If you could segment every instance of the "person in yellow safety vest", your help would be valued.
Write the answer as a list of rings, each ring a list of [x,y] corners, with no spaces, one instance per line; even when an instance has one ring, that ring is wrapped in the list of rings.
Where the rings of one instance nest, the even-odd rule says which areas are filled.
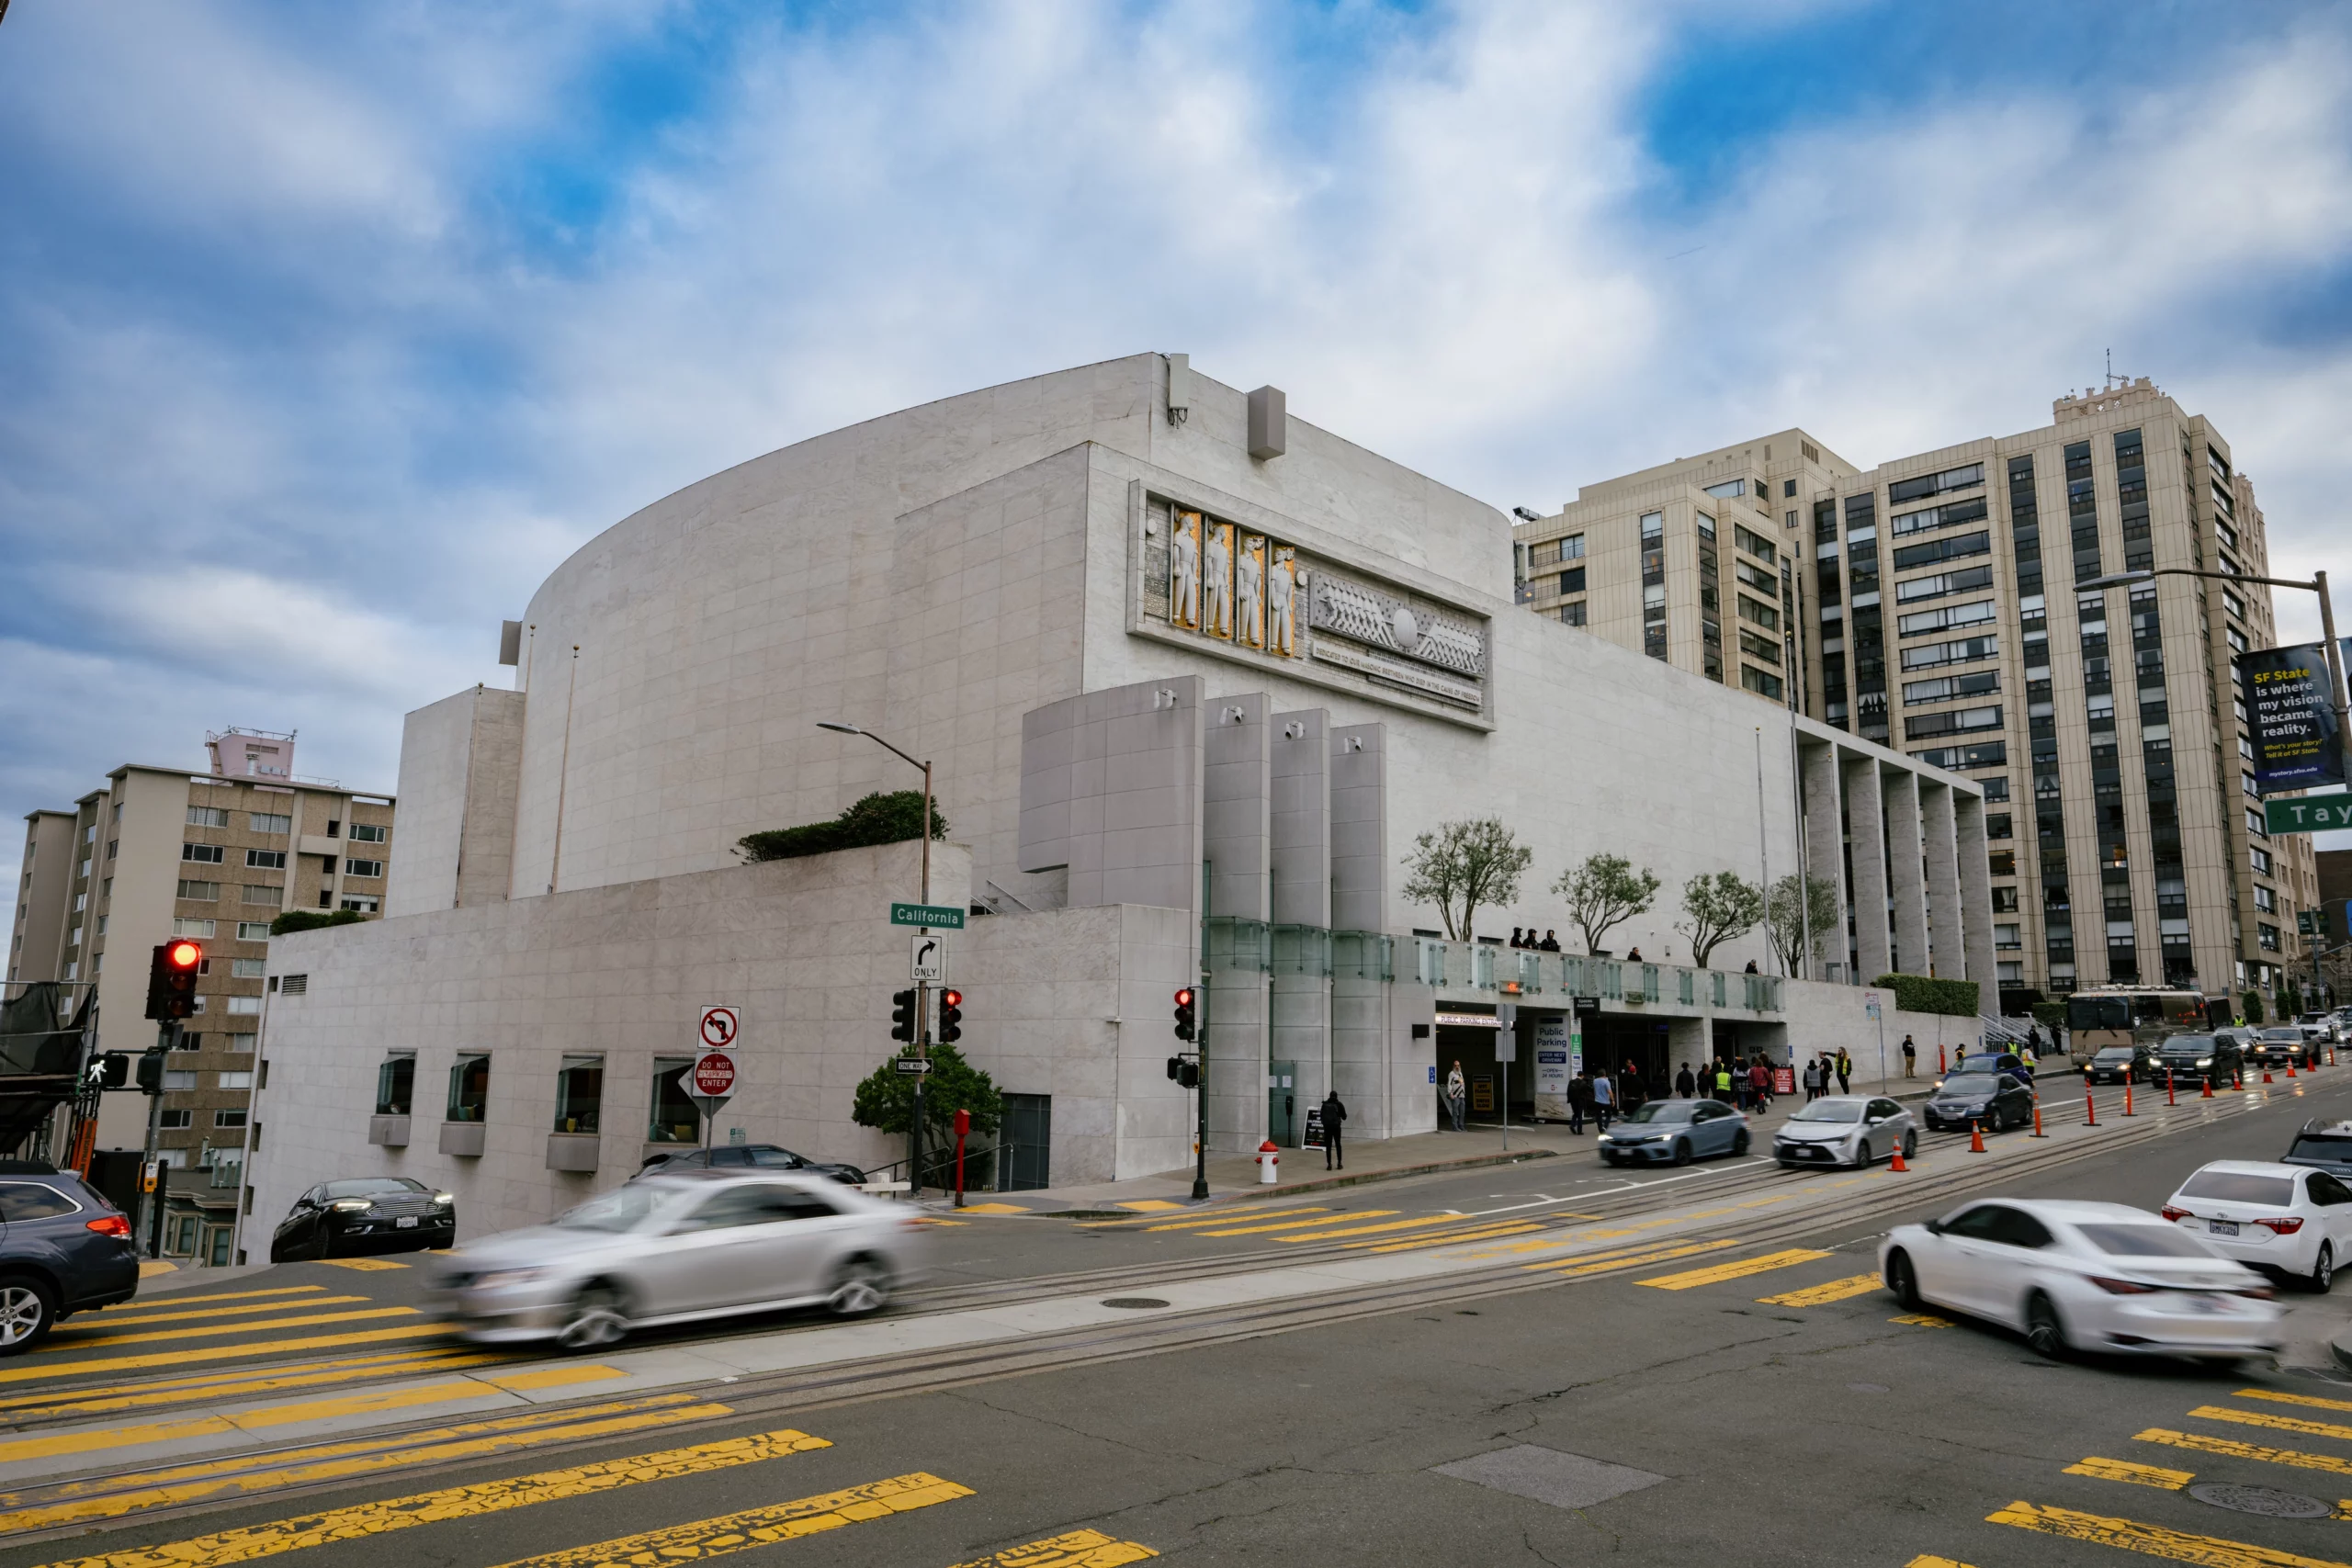
[[[1714,1076],[1715,1097],[1719,1102],[1727,1104],[1731,1102],[1733,1094],[1733,1079],[1729,1066],[1718,1057]]]

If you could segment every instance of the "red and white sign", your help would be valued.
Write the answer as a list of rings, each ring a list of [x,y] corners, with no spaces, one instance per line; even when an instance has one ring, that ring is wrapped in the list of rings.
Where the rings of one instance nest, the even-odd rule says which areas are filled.
[[[732,1057],[723,1053],[712,1052],[703,1055],[695,1064],[692,1075],[695,1094],[704,1098],[719,1099],[730,1096],[735,1086],[736,1066]]]
[[[740,1018],[736,1009],[730,1006],[712,1005],[701,1009],[697,1028],[699,1046],[706,1051],[732,1050],[737,1043],[740,1032]]]

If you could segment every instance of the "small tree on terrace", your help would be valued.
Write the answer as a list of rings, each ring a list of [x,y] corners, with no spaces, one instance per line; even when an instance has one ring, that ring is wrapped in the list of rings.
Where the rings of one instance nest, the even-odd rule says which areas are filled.
[[[1767,930],[1775,953],[1786,974],[1796,975],[1804,956],[1818,957],[1833,931],[1842,939],[1843,922],[1835,884],[1828,879],[1791,874],[1774,883],[1766,914]],[[1804,953],[1808,926],[1811,939],[1810,954]]]
[[[1475,938],[1475,916],[1480,907],[1507,904],[1518,897],[1521,879],[1532,859],[1532,849],[1518,844],[1513,834],[1498,818],[1442,824],[1437,832],[1418,835],[1415,851],[1402,861],[1411,873],[1403,889],[1407,898],[1437,906],[1450,940],[1469,941]]]
[[[1715,947],[1753,929],[1763,917],[1765,900],[1760,889],[1728,870],[1691,877],[1681,893],[1686,918],[1674,927],[1690,942],[1695,964],[1703,969]]]
[[[1625,857],[1596,852],[1561,876],[1552,888],[1567,901],[1570,916],[1581,931],[1588,953],[1600,952],[1600,942],[1611,929],[1650,908],[1661,886],[1660,879],[1645,868],[1635,869]]]

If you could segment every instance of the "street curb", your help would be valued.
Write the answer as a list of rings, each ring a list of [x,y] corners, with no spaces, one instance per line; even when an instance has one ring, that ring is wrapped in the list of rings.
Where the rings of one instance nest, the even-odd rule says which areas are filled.
[[[2352,1371],[2352,1329],[2332,1338],[2329,1343],[2330,1353],[2337,1366],[2348,1371]]]
[[[1347,1188],[1409,1177],[1472,1169],[1556,1156],[1566,1151],[1535,1148],[1425,1163],[1354,1175],[1336,1174],[1328,1178],[1303,1181],[1249,1186],[1211,1199],[1210,1202],[1249,1201]],[[1030,1217],[1076,1219],[1131,1219],[1141,1217],[1135,1210],[1075,1208],[1066,1210],[1035,1211]]]

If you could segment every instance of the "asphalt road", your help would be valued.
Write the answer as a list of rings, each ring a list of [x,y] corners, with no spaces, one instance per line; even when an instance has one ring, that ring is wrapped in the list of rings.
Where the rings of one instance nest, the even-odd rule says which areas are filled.
[[[68,1562],[205,1565],[298,1550],[306,1568],[412,1561],[463,1566],[672,1561],[734,1553],[745,1563],[1110,1565],[1151,1552],[1193,1562],[1680,1562],[1727,1549],[1758,1562],[2122,1562],[2118,1551],[2225,1566],[2352,1562],[2352,1520],[2327,1517],[2352,1490],[2352,1386],[2307,1369],[2222,1374],[2163,1363],[2047,1361],[1990,1328],[1909,1322],[1883,1291],[1818,1291],[1870,1270],[1876,1232],[1920,1213],[1899,1202],[1776,1248],[1795,1255],[1771,1268],[1725,1269],[1710,1258],[1425,1299],[1408,1309],[1174,1348],[894,1397],[761,1410],[761,1391],[716,1389],[677,1424],[524,1454],[144,1522],[134,1514],[99,1536],[0,1547],[0,1567]],[[2274,1156],[2303,1115],[2352,1105],[2349,1076],[2295,1098],[2007,1180],[1997,1145],[1984,1190],[2155,1204],[2205,1159]],[[973,1272],[1134,1267],[1281,1249],[1272,1239],[1011,1219],[942,1231],[942,1263]],[[1579,1213],[1608,1205],[1593,1169],[1547,1162],[1351,1191],[1349,1225],[1394,1224],[1454,1209],[1491,1225],[1573,1199]],[[2352,1315],[2349,1295],[2292,1298],[2301,1362]],[[2236,1511],[2183,1490],[2221,1484],[2225,1502],[2314,1499],[2324,1517],[2297,1519]],[[1724,1170],[1692,1183],[1817,1179]]]

